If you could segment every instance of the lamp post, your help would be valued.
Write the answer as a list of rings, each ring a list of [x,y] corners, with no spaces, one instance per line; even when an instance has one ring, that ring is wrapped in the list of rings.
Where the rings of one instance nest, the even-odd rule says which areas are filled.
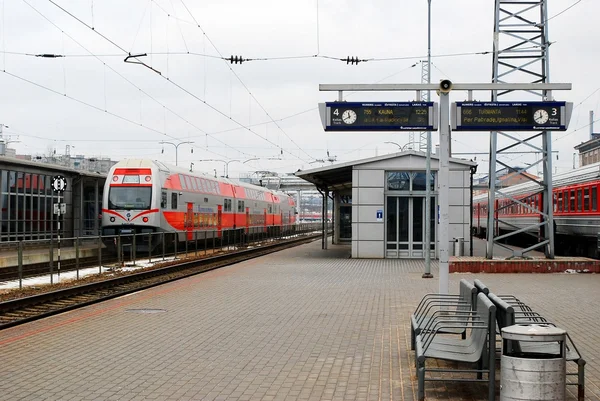
[[[178,147],[183,144],[191,144],[195,142],[191,141],[184,141],[177,144],[167,141],[161,141],[158,143],[163,144],[169,144],[175,147],[176,153],[176,167],[178,164]],[[164,153],[164,146],[161,152],[162,153]],[[191,148],[191,153],[193,153],[193,148]]]

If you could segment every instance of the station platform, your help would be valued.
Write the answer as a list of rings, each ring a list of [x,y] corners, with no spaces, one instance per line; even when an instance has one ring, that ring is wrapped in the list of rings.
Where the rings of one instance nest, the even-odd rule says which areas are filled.
[[[322,251],[320,240],[307,244],[59,315],[0,331],[2,357],[0,400],[292,400],[417,400],[417,391],[414,352],[410,350],[410,316],[424,293],[438,292],[438,263],[432,262],[433,279],[423,279],[424,264],[422,260],[350,259],[350,246],[329,245],[329,249]],[[600,309],[594,306],[600,299],[600,274],[450,274],[450,292],[457,293],[459,280],[479,278],[497,293],[514,294],[569,332],[586,361],[586,400],[600,400],[600,369],[598,357]],[[487,400],[487,384],[426,382],[426,400]],[[576,400],[575,388],[568,385],[568,400]]]
[[[499,246],[494,247],[494,259],[486,259],[486,251],[487,241],[474,237],[473,240],[473,256],[451,256],[449,263],[449,272],[454,273],[550,273],[566,272],[589,273],[600,273],[600,260],[582,257],[565,257],[557,256],[553,259],[547,259],[543,252],[533,251],[527,253],[528,258],[522,258],[506,259],[512,255],[512,252]],[[509,248],[518,249],[514,245]]]

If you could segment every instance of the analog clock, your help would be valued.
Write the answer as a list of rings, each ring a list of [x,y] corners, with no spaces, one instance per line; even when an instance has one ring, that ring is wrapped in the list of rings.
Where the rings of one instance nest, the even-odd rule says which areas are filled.
[[[533,116],[534,121],[539,124],[544,124],[548,121],[549,115],[547,111],[542,109],[536,110]]]
[[[355,111],[351,110],[347,110],[343,112],[342,117],[343,122],[347,124],[352,124],[356,121],[357,117],[357,115]]]

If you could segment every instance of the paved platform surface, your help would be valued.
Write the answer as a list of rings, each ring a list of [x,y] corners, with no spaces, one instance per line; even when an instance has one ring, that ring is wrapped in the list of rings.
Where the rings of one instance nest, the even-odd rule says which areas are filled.
[[[349,259],[349,246],[332,246],[326,251],[320,250],[320,240],[309,244],[232,266],[0,332],[0,400],[369,400],[416,400],[414,353],[410,351],[409,316],[424,293],[438,291],[438,270],[435,262],[432,267],[433,279],[422,279],[423,261]],[[570,333],[588,362],[586,369],[587,400],[600,400],[600,368],[598,358],[600,347],[600,274],[451,274],[450,292],[458,292],[458,280],[479,278],[497,293],[514,293]],[[427,400],[486,400],[487,386],[483,384],[460,384],[427,382]],[[568,386],[568,400],[575,400],[574,387]]]

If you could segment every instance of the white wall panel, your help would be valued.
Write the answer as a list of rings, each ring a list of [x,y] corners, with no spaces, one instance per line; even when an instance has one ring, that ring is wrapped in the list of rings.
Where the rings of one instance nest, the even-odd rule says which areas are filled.
[[[352,202],[361,206],[366,205],[384,205],[384,195],[383,188],[360,188],[360,202]]]
[[[357,254],[359,258],[384,258],[384,246],[383,242],[377,241],[359,241],[358,250]]]
[[[385,211],[383,205],[379,206],[364,206],[360,205],[358,208],[358,223],[378,223],[382,224],[386,220],[384,215],[381,222],[377,222],[376,215],[378,210],[382,210],[385,215]]]
[[[376,187],[383,188],[385,179],[384,170],[358,170],[359,176],[359,180],[358,180],[360,188],[369,187]]]
[[[384,241],[384,223],[360,223],[358,229],[358,235],[356,239],[360,241]]]

